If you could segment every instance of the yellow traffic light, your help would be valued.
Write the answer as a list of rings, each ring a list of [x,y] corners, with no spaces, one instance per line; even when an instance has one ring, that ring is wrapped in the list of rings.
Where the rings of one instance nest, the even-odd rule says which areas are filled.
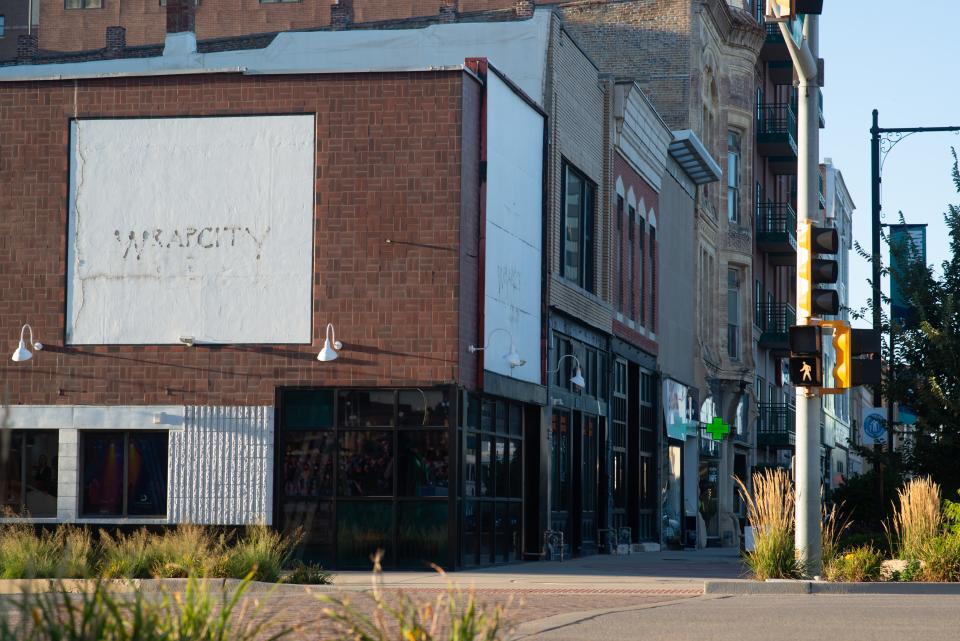
[[[827,227],[819,227],[803,221],[798,226],[797,249],[797,299],[798,317],[805,319],[811,317],[821,318],[839,313],[839,297],[835,289],[820,289],[817,285],[837,283],[839,274],[839,263],[835,260],[816,257],[820,255],[833,255],[839,252],[839,239],[836,229]]]
[[[811,246],[811,224],[804,222],[798,225],[797,251],[798,255],[797,266],[798,270],[797,277],[797,296],[798,316],[805,319],[811,316],[810,304],[811,296],[811,263],[812,259]]]
[[[766,20],[771,21],[785,21],[793,18],[796,14],[795,5],[795,0],[767,0]]]
[[[834,325],[833,344],[836,358],[836,362],[833,371],[836,388],[852,388],[852,331],[850,326],[845,324]]]

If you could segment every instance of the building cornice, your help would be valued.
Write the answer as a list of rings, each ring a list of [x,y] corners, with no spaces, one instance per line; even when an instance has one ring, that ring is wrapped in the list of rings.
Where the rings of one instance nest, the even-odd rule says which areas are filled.
[[[758,58],[765,39],[765,30],[749,13],[740,8],[732,7],[724,0],[695,0],[708,12],[727,45],[745,49],[750,52],[754,59]]]

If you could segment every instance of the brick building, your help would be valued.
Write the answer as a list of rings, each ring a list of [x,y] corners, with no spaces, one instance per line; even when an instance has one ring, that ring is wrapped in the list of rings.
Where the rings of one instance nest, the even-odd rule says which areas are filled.
[[[326,46],[309,33],[276,58],[268,48],[227,51],[197,59],[192,32],[168,34],[163,55],[5,67],[0,80],[0,147],[8,161],[2,168],[7,231],[20,239],[0,249],[0,332],[14,336],[28,322],[32,359],[2,365],[14,445],[3,474],[3,504],[36,522],[273,524],[283,529],[305,526],[307,552],[333,567],[365,567],[372,549],[385,547],[390,565],[421,567],[429,560],[451,567],[513,560],[540,537],[539,465],[542,404],[540,288],[518,283],[515,274],[540,271],[543,115],[537,104],[496,68],[448,49],[437,54],[440,69],[330,74],[297,47]],[[290,73],[292,59],[305,66]]]

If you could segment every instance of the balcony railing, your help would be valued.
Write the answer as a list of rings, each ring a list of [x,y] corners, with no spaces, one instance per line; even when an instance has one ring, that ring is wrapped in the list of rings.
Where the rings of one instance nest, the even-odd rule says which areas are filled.
[[[714,440],[711,435],[707,432],[705,428],[701,425],[699,432],[700,455],[703,457],[714,458],[720,458],[720,441]]]
[[[789,265],[795,263],[797,244],[796,236],[797,222],[796,214],[793,208],[789,203],[781,202],[758,203],[755,219],[756,229],[755,237],[758,249],[768,254],[772,265]]]
[[[758,303],[756,311],[756,321],[762,332],[759,343],[761,348],[782,351],[789,350],[789,327],[796,323],[796,313],[794,307],[785,303]]]
[[[758,105],[757,122],[757,150],[761,155],[770,158],[770,169],[776,174],[780,175],[790,173],[795,173],[797,158],[797,122],[794,108],[788,103],[771,103]]]
[[[795,408],[784,403],[762,403],[758,405],[759,414],[758,429],[758,445],[763,445],[775,447],[780,446],[794,446],[796,441],[795,416]]]

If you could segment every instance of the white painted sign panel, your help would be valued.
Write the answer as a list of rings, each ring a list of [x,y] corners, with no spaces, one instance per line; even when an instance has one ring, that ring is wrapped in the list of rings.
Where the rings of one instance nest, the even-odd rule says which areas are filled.
[[[484,369],[540,385],[542,212],[543,118],[492,71],[487,77],[487,133],[486,244],[484,325],[489,346],[484,361]],[[503,357],[509,352],[511,338],[504,332],[493,332],[497,329],[507,329],[520,356],[527,362],[519,367],[511,367]]]
[[[313,114],[267,116],[76,120],[71,125],[67,286],[67,344],[176,344],[184,336],[201,343],[311,343],[315,129]]]

